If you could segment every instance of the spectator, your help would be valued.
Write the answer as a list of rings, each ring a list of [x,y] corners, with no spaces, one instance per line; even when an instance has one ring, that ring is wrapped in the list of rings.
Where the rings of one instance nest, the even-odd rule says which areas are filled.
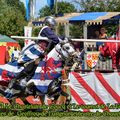
[[[107,39],[106,29],[103,27],[100,29],[100,32],[99,39]],[[96,42],[97,51],[98,51],[100,46],[103,45],[104,42]]]
[[[6,46],[6,57],[5,61],[6,63],[10,61],[10,56],[9,52],[10,48],[9,46]]]
[[[99,39],[100,36],[100,32],[96,30],[95,33],[94,39],[95,37],[95,39]]]
[[[106,29],[103,27],[100,29],[100,33],[99,38],[102,39],[107,39]]]

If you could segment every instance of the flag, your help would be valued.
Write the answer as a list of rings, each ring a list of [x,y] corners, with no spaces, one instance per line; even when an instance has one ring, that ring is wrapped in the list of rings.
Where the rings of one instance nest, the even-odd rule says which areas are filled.
[[[52,9],[54,5],[54,0],[47,0],[48,6],[49,4],[50,9]]]
[[[28,26],[24,26],[24,36],[27,37],[31,37],[32,35],[32,27]],[[25,39],[24,43],[24,47],[25,46],[31,42],[31,39]]]
[[[30,19],[30,15],[29,12],[30,14],[30,9],[29,8],[30,4],[29,0],[26,0],[26,19],[29,20]]]
[[[87,52],[86,61],[88,67],[90,68],[94,68],[97,64],[98,60],[99,52]]]

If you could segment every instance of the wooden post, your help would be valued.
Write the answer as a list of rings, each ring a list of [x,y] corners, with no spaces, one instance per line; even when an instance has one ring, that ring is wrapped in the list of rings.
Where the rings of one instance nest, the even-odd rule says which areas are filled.
[[[69,23],[64,23],[65,29],[65,36],[68,37],[69,37]]]

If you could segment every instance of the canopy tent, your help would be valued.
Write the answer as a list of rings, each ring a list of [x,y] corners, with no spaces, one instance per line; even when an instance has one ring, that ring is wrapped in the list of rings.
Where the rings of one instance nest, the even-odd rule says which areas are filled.
[[[59,16],[55,17],[55,21],[56,19],[58,26],[60,24],[65,26],[65,35],[69,37],[69,20],[68,19],[74,16],[77,16],[81,14],[82,13],[67,13],[63,14],[63,16]],[[46,17],[43,17],[38,20],[40,21],[33,21],[32,24],[37,27],[38,26],[43,26],[44,24],[44,22],[43,22],[45,18]]]
[[[0,35],[0,56],[1,60],[0,58],[0,64],[4,64],[9,61],[10,61],[11,58],[10,58],[13,51],[15,47],[19,49],[20,49],[20,45],[18,44],[19,43],[14,40],[4,35]]]
[[[86,12],[88,13],[83,13],[77,16],[72,17],[68,19],[69,21],[69,23],[75,24],[73,23],[78,23],[78,22],[83,24],[83,35],[84,39],[88,39],[89,38],[91,33],[93,34],[94,30],[93,32],[92,29],[99,25],[99,26],[109,24],[119,24],[120,27],[120,12]],[[93,44],[94,45],[97,43],[90,42],[92,43],[84,42],[84,48],[87,44],[88,46]],[[91,29],[87,29],[89,28],[91,27]]]
[[[114,22],[119,21],[120,17],[120,12],[87,12],[89,13],[84,13],[74,17],[71,17],[69,20],[68,18],[69,22],[84,22],[88,24],[101,24],[112,21]]]
[[[120,17],[120,12],[89,12],[87,13],[67,13],[62,16],[54,18],[56,19],[54,20],[56,20],[58,24],[63,24],[65,27],[65,34],[68,38],[69,36],[69,23],[74,23],[79,22],[84,23],[84,38],[87,38],[86,33],[87,35],[87,25],[101,24],[105,24],[111,22],[117,23],[118,24]],[[42,27],[44,24],[43,22],[44,18],[40,18],[39,21],[36,22],[36,21],[31,22],[34,24],[32,25],[39,26],[41,25]]]
[[[119,24],[120,22],[119,23],[120,17],[120,12],[86,12],[88,13],[83,13],[77,16],[69,18],[68,21],[69,19],[69,23],[75,23],[77,22],[84,23],[83,29],[84,31],[83,30],[84,34],[84,39],[87,39],[87,31],[88,33],[87,28],[87,26],[90,25],[99,25],[113,23],[111,24],[115,23],[113,24]]]

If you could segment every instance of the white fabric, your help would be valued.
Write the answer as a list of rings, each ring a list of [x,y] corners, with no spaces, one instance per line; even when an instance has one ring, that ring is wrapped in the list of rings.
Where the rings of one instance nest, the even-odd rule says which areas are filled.
[[[107,90],[108,88],[104,86],[105,84],[106,83],[102,84],[101,83],[97,77],[94,72],[90,72],[92,73],[85,74],[81,75],[83,74],[78,73],[82,78],[87,85],[96,93],[105,104],[109,103],[112,104],[118,103],[118,101],[110,94],[112,93]],[[86,88],[80,83],[79,83],[77,79],[74,75],[74,73],[70,73],[69,76],[70,82],[70,86],[80,97],[85,103],[86,104],[92,104],[94,105],[98,103],[96,101]],[[120,95],[120,75],[116,72],[112,73],[101,73],[101,74],[107,83],[115,92],[119,97]],[[72,103],[76,103],[78,104],[74,97],[72,95]]]

